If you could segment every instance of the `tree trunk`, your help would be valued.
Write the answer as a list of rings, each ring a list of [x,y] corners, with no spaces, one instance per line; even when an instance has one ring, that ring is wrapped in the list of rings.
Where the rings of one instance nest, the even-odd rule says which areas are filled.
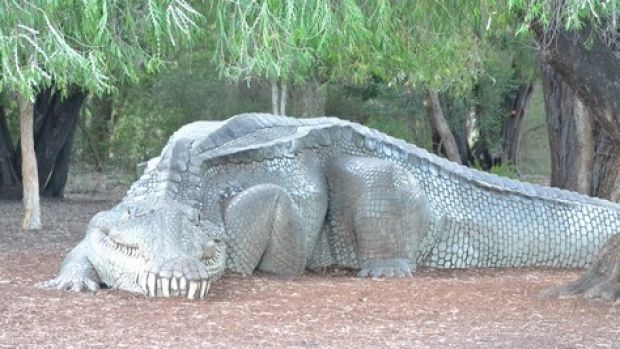
[[[67,98],[63,99],[60,94],[52,89],[45,89],[38,94],[34,108],[33,130],[38,170],[40,193],[45,196],[62,197],[64,189],[57,186],[66,184],[68,172],[68,165],[79,113],[86,96],[85,92],[79,91],[71,93]],[[22,193],[19,185],[13,187],[4,180],[0,180],[0,197],[17,198],[21,197]],[[19,169],[22,163],[22,152],[14,152],[13,157],[14,168]],[[2,150],[7,138],[1,135],[3,139],[0,143],[0,157],[6,160],[6,155],[11,153]],[[0,134],[2,128],[2,118],[0,118]],[[21,148],[21,139],[18,143],[17,148]],[[15,191],[12,187],[20,189]],[[22,179],[18,177],[18,182]]]
[[[550,127],[549,135],[552,154],[559,150],[570,147],[577,152],[576,164],[565,161],[565,167],[575,166],[579,172],[573,173],[576,190],[589,186],[589,194],[598,196],[616,201],[620,200],[620,97],[620,59],[612,47],[593,35],[592,27],[586,22],[581,32],[568,34],[559,27],[547,33],[540,23],[534,23],[532,28],[543,51],[543,61],[550,66],[543,69],[546,88],[545,101]],[[566,287],[552,289],[544,292],[542,296],[556,296],[566,294],[583,294],[587,297],[614,300],[620,298],[620,233],[610,237],[585,274],[579,279]],[[573,123],[573,127],[563,126],[553,128],[551,121],[560,120],[560,125]],[[561,177],[568,177],[569,171],[565,171]],[[593,157],[593,166],[588,169]],[[616,34],[615,23],[612,33]],[[559,170],[552,167],[552,173]],[[585,40],[589,40],[589,45],[585,45]],[[552,136],[556,138],[555,144],[555,148]],[[561,80],[565,85],[556,83]],[[568,87],[573,91],[565,92]],[[562,114],[563,110],[567,110],[567,114]],[[586,158],[589,151],[590,159]],[[567,156],[571,153],[564,151]]]
[[[517,165],[517,161],[519,157],[522,137],[523,126],[527,108],[531,100],[533,89],[533,83],[527,83],[520,86],[516,94],[510,103],[509,115],[504,123],[503,131],[502,162]]]
[[[613,141],[608,133],[604,132],[600,126],[595,127],[594,136],[596,140],[593,175],[592,182],[592,188],[591,195],[596,196],[620,203],[620,144]]]
[[[71,148],[79,114],[82,105],[86,97],[86,93],[79,91],[71,94],[65,99],[62,99],[59,93],[55,93],[51,103],[37,103],[37,118],[42,120],[39,130],[36,134],[35,150],[36,150],[41,193],[45,196],[63,197],[55,194],[63,193],[63,189],[57,187],[60,183],[66,183],[69,159],[71,152]],[[52,189],[47,187],[54,176],[57,178],[54,184],[56,188]]]
[[[18,171],[15,163],[16,155],[11,136],[9,132],[3,106],[0,106],[0,198],[21,198],[21,189]]]
[[[555,30],[551,33],[546,32],[541,24],[533,23],[532,28],[542,49],[544,61],[553,67],[562,80],[578,94],[582,102],[603,130],[610,136],[614,143],[620,144],[620,91],[620,60],[614,51],[592,33],[592,26],[586,23],[580,32],[568,33],[560,28]],[[591,38],[587,45],[584,43]]]
[[[443,149],[448,159],[455,162],[462,164],[457,144],[453,135],[444,116],[437,92],[432,90],[429,90],[427,95],[426,102],[427,113],[433,128],[439,138],[440,150]]]
[[[67,182],[70,162],[72,152],[72,148],[74,140],[74,136],[77,125],[74,123],[67,136],[67,138],[64,144],[58,153],[55,163],[50,176],[45,186],[41,191],[41,195],[44,197],[64,198],[64,190]]]
[[[286,114],[287,99],[288,97],[287,89],[287,85],[284,83],[280,82],[280,105],[279,109],[280,115],[285,116]]]
[[[571,88],[561,80],[552,67],[544,64],[543,71],[543,89],[548,128],[549,140],[551,152],[551,186],[562,188],[590,195],[592,187],[591,183],[595,145],[593,137],[592,118]]]
[[[560,77],[550,65],[543,65],[543,88],[551,154],[551,162],[552,168],[551,185],[557,187],[617,201],[620,197],[620,150],[617,143],[613,142],[608,133],[603,132],[598,122],[581,102],[579,97]]]
[[[286,115],[287,95],[287,85],[279,80],[273,79],[271,81],[272,113],[275,115],[282,115],[282,116]]]
[[[272,114],[275,115],[280,115],[279,102],[279,89],[278,85],[277,80],[273,79],[272,81],[271,79],[271,94],[272,110]]]
[[[470,166],[473,162],[473,150],[474,142],[470,142],[472,139],[472,132],[477,133],[475,121],[475,117],[473,113],[468,113],[464,120],[459,120],[460,118],[455,115],[462,112],[461,108],[457,107],[455,108],[455,100],[451,99],[445,99],[441,105],[442,112],[445,118],[446,114],[449,119],[456,118],[454,119],[461,121],[454,124],[450,125],[458,150],[461,164],[465,166]],[[433,146],[433,151],[438,153],[442,151],[436,147],[442,143],[441,138],[435,129],[433,128],[432,138]],[[445,155],[445,151],[441,153],[445,156]]]
[[[470,159],[472,159],[472,150],[469,143],[469,130],[466,124],[464,127],[463,127],[454,134],[459,153],[459,156],[463,165],[470,166]]]
[[[20,133],[21,139],[22,167],[23,200],[24,206],[24,218],[22,224],[22,229],[27,230],[40,230],[42,227],[40,213],[39,188],[36,158],[34,146],[33,104],[25,97],[20,95],[18,98],[20,113]]]
[[[326,89],[317,80],[313,79],[302,86],[299,93],[301,108],[301,117],[316,117],[325,115],[325,107],[327,98]]]

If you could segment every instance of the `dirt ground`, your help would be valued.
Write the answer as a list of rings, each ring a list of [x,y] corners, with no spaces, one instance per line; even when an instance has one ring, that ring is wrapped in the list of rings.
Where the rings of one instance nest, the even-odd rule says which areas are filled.
[[[249,277],[227,276],[215,284],[207,300],[153,299],[112,290],[99,291],[95,294],[37,290],[33,284],[54,277],[64,256],[82,237],[89,219],[97,212],[113,206],[119,198],[118,193],[109,196],[73,194],[63,201],[43,201],[43,222],[46,228],[39,232],[20,232],[21,202],[0,201],[0,348],[27,347],[132,347],[148,348],[171,347],[260,348],[278,347],[299,348],[620,348],[620,305],[586,300],[576,297],[542,301],[535,297],[540,290],[575,279],[582,270],[516,269],[462,270],[421,270],[415,277],[406,279],[356,279],[350,271],[331,271],[326,274],[307,273],[299,278],[282,279],[260,274]]]

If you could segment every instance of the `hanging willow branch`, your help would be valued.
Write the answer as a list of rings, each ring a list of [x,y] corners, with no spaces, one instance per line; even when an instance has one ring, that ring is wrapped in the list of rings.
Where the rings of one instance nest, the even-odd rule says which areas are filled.
[[[53,85],[62,91],[73,85],[78,85],[94,93],[110,92],[119,81],[137,79],[137,70],[144,66],[152,70],[157,68],[178,45],[189,43],[200,31],[199,25],[203,17],[184,0],[137,0],[120,2],[111,0],[77,2],[61,0],[50,1],[46,0],[14,1],[3,0],[0,4],[0,92],[6,90],[17,91],[31,100],[39,89]]]

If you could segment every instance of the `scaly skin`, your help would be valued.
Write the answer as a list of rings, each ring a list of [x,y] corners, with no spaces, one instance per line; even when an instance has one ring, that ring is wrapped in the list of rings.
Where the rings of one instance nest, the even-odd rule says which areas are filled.
[[[360,269],[359,276],[408,276],[415,272],[416,265],[443,267],[587,266],[607,237],[620,230],[620,207],[614,203],[556,189],[542,187],[501,178],[457,165],[366,127],[334,118],[296,119],[260,114],[246,114],[221,122],[201,122],[187,125],[173,135],[159,157],[150,161],[143,175],[131,188],[118,206],[93,218],[84,239],[67,257],[58,277],[41,285],[46,288],[75,289],[96,289],[100,284],[153,296],[179,295],[193,298],[204,296],[210,283],[227,270],[248,274],[257,269],[282,275],[298,275],[308,268],[315,269],[333,264]]]

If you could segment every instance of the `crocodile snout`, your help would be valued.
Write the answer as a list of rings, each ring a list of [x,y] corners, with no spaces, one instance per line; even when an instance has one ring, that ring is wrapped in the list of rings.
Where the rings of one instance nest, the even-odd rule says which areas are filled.
[[[181,255],[165,258],[156,258],[148,264],[145,269],[136,276],[136,281],[139,286],[148,297],[184,297],[188,299],[205,298],[208,293],[211,283],[220,277],[225,267],[225,245],[222,240],[215,239],[204,245],[201,259],[185,255]]]

